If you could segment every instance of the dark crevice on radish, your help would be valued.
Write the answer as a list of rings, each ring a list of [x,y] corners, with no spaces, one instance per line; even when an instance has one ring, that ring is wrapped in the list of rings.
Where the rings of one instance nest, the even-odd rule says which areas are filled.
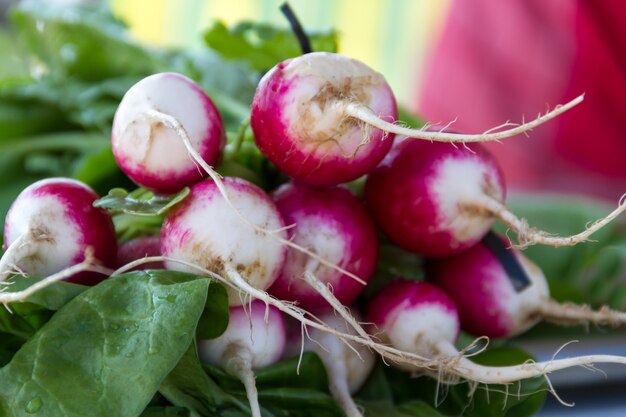
[[[516,258],[503,242],[494,232],[490,231],[482,240],[482,242],[496,257],[506,272],[513,286],[518,293],[528,287],[532,282]]]
[[[507,251],[531,282],[524,289],[518,290],[501,260],[483,241],[461,254],[441,259],[430,258],[426,265],[427,277],[445,291],[454,301],[459,311],[463,329],[476,336],[486,336],[490,338],[510,338],[524,333],[541,320],[563,325],[571,325],[592,323],[600,325],[626,326],[626,313],[604,307],[598,310],[593,310],[587,306],[570,303],[559,303],[551,298],[548,284],[542,271],[522,253],[512,248]],[[494,235],[494,239],[499,239],[505,247],[506,237]]]

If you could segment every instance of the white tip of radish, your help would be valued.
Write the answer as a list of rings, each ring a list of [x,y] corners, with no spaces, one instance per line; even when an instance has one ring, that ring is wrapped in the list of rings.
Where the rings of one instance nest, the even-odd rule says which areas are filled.
[[[193,263],[219,274],[224,274],[226,265],[231,267],[254,287],[263,290],[267,289],[276,279],[283,266],[287,249],[276,239],[275,234],[286,240],[283,220],[271,199],[259,188],[244,180],[233,178],[225,178],[223,182],[236,212],[222,196],[216,184],[211,180],[206,180],[192,186],[188,197],[168,213],[163,225],[161,236],[161,250],[163,255]],[[230,305],[244,304],[246,297],[229,288]],[[241,220],[240,214],[251,224],[265,229],[281,231],[271,235],[265,234],[257,231]],[[174,262],[166,262],[166,268],[194,272],[188,268]]]
[[[281,357],[285,348],[286,334],[284,319],[280,311],[269,305],[268,321],[265,320],[266,310],[266,303],[256,300],[249,304],[230,308],[229,324],[225,332],[216,339],[198,341],[198,349],[200,358],[205,362],[220,366],[224,366],[232,345],[244,346],[251,352],[251,364],[253,369],[261,368],[277,362]]]
[[[113,153],[121,169],[137,184],[161,193],[172,193],[204,178],[191,157],[178,132],[152,115],[163,114],[176,120],[189,137],[190,144],[209,165],[214,165],[217,161],[224,143],[224,130],[220,115],[210,99],[197,84],[183,75],[172,73],[161,73],[144,78],[128,90],[117,109],[113,123],[112,140]]]
[[[504,191],[497,180],[502,177],[497,166],[486,162],[478,157],[474,158],[470,157],[464,158],[442,158],[439,162],[432,164],[435,172],[429,185],[434,197],[434,202],[438,205],[439,221],[441,229],[450,232],[456,242],[476,241],[482,238],[495,222],[495,218],[487,214],[465,209],[459,202],[468,201],[487,194],[492,198],[500,201],[504,201]]]
[[[347,342],[332,333],[316,329],[312,329],[308,331],[309,336],[305,341],[305,350],[310,350],[315,352],[321,357],[327,368],[332,367],[344,367],[346,380],[350,393],[354,394],[365,382],[374,367],[376,361],[376,357],[371,350],[360,344]],[[329,327],[344,334],[358,335],[353,327],[337,314],[332,312],[320,316],[319,319]],[[354,311],[347,309],[358,321],[359,316],[354,314]]]

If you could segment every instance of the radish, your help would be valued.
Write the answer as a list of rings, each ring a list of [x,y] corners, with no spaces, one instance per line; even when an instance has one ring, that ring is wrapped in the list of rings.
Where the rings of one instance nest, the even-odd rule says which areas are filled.
[[[242,279],[252,287],[262,290],[268,289],[278,276],[283,266],[287,250],[280,242],[271,236],[276,235],[286,241],[283,219],[268,195],[258,187],[242,179],[226,177],[222,182],[236,210],[231,209],[228,202],[223,198],[217,183],[211,180],[205,180],[193,185],[188,196],[168,213],[164,221],[161,234],[161,252],[164,256],[182,260],[205,268],[217,274],[225,274],[239,281]],[[239,214],[243,215],[252,225],[261,228],[274,230],[273,235],[260,233],[240,220]],[[231,290],[229,296],[231,305],[242,304],[244,301],[238,292]],[[188,271],[189,267],[176,262],[166,261],[166,268]]]
[[[508,130],[477,135],[452,134],[443,132],[429,132],[401,127],[393,123],[397,118],[395,97],[383,76],[359,61],[338,54],[314,52],[281,62],[269,71],[259,83],[251,108],[251,124],[258,148],[282,171],[293,178],[314,185],[334,185],[355,179],[369,172],[384,156],[390,148],[393,134],[444,142],[457,141],[466,142],[495,140],[525,132],[569,109],[582,101],[582,96],[529,123]]]
[[[260,408],[253,370],[267,366],[277,362],[281,357],[285,348],[286,334],[284,318],[278,310],[271,306],[267,306],[261,301],[255,300],[248,305],[235,307],[231,307],[229,311],[229,324],[224,333],[216,339],[198,341],[198,351],[201,361],[222,367],[229,374],[240,379],[244,385],[251,408],[252,417],[261,417]]]
[[[320,257],[352,273],[366,283],[375,271],[378,252],[378,242],[377,231],[364,206],[348,189],[334,187],[325,189],[312,187],[302,184],[291,182],[279,188],[273,195],[274,200],[286,223],[295,226],[288,230],[290,239],[298,245],[306,248]],[[269,290],[269,293],[283,300],[297,301],[300,306],[309,311],[320,311],[338,303],[348,305],[364,290],[365,286],[335,269],[329,267],[295,249],[290,248],[282,272]],[[315,288],[320,285],[328,286],[334,296],[332,300],[328,300]]]
[[[458,336],[460,327],[459,316],[454,302],[443,290],[429,283],[416,281],[397,281],[380,291],[370,302],[368,310],[368,321],[373,323],[372,332],[398,349],[413,352],[439,361],[438,365],[421,368],[394,363],[395,366],[414,372],[424,372],[444,383],[454,383],[459,376],[473,381],[490,384],[504,384],[543,375],[569,367],[597,363],[617,363],[626,364],[626,358],[612,355],[595,355],[569,358],[544,362],[529,362],[515,366],[491,367],[476,364],[461,354],[454,345]]]
[[[235,212],[242,224],[247,225],[253,233],[264,234],[287,246],[294,248],[316,259],[323,264],[333,267],[359,281],[357,277],[283,238],[284,234],[277,233],[253,222],[236,209],[220,176],[212,167],[217,160],[224,144],[224,130],[219,114],[210,100],[193,81],[179,74],[171,73],[162,73],[147,77],[132,87],[125,95],[117,110],[113,124],[112,143],[114,154],[122,170],[138,184],[159,193],[172,193],[203,178],[200,168],[212,178],[229,209]]]
[[[116,268],[121,267],[133,261],[146,257],[159,256],[161,252],[161,247],[160,238],[157,236],[141,236],[128,241],[119,246],[117,254]],[[162,262],[147,262],[132,269],[134,270],[157,269],[165,269],[165,264]]]
[[[329,386],[332,395],[348,417],[361,417],[362,415],[351,396],[361,388],[376,364],[376,357],[373,352],[362,345],[353,343],[348,343],[332,333],[316,329],[306,332],[308,337],[304,338],[304,350],[314,352],[320,357],[328,374]],[[331,328],[342,333],[356,335],[352,325],[333,313],[327,313],[318,317]],[[291,345],[292,349],[302,345],[303,332],[299,332]]]
[[[588,307],[571,304],[560,304],[550,298],[549,288],[543,273],[537,266],[521,253],[512,249],[508,250],[503,242],[505,238],[500,238],[490,233],[483,241],[463,253],[447,258],[428,260],[427,265],[427,277],[444,290],[455,302],[460,314],[463,329],[475,335],[493,338],[509,338],[523,333],[542,319],[561,324],[574,324],[591,322],[599,324],[626,325],[626,313],[614,311],[605,308],[599,311],[592,311]]]
[[[431,257],[446,256],[462,252],[477,243],[491,228],[497,217],[518,234],[521,246],[538,243],[556,246],[573,245],[586,240],[593,233],[601,228],[626,209],[626,203],[622,202],[616,210],[577,235],[565,237],[551,236],[544,232],[529,228],[524,221],[514,216],[504,205],[505,187],[503,175],[497,162],[489,152],[479,144],[470,144],[460,147],[442,143],[428,143],[410,139],[397,143],[381,164],[369,174],[365,188],[365,198],[375,220],[388,237],[399,246],[411,251]]]
[[[119,166],[134,182],[157,193],[174,193],[185,187],[201,180],[203,176],[196,165],[198,159],[210,165],[216,165],[225,142],[225,134],[221,116],[211,100],[197,84],[185,76],[174,73],[159,73],[145,78],[130,88],[124,96],[115,114],[112,131],[112,149]]]
[[[103,265],[112,266],[115,261],[117,246],[114,228],[111,217],[103,210],[93,207],[93,202],[99,198],[93,190],[81,182],[65,178],[50,178],[33,183],[21,192],[11,206],[5,220],[4,231],[4,247],[6,251],[0,262],[0,282],[5,280],[11,272],[24,272],[30,275],[43,277],[54,274],[84,260],[86,251],[90,250],[94,258]],[[89,285],[94,285],[107,276],[91,272],[82,272],[66,279],[72,282]]]

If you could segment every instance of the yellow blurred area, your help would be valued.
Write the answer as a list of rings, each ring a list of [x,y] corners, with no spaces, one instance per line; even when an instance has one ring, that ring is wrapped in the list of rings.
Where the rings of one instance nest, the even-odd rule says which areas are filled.
[[[408,105],[415,102],[424,68],[423,62],[437,38],[451,0],[291,0],[290,4],[306,29],[312,30],[334,28],[340,32],[340,52],[363,61],[385,75],[401,103]],[[243,20],[263,21],[287,27],[287,22],[278,9],[284,0],[110,0],[115,12],[128,23],[138,39],[151,43],[173,46],[197,47],[202,44],[202,32],[213,20],[218,19],[230,24]]]

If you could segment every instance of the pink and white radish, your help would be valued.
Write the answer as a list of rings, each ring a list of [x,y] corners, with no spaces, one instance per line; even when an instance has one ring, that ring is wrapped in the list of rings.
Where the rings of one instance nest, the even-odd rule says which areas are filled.
[[[126,242],[119,246],[117,253],[116,269],[122,267],[132,262],[143,258],[159,256],[161,253],[161,245],[159,236],[140,236]],[[158,269],[165,269],[165,264],[161,261],[151,262],[143,263],[133,268],[133,270]]]
[[[66,178],[50,178],[33,183],[21,192],[11,206],[5,220],[4,231],[4,247],[6,251],[0,262],[0,282],[5,280],[11,272],[22,271],[30,275],[42,277],[54,274],[71,266],[83,262],[86,251],[91,251],[93,257],[103,266],[113,266],[116,257],[117,243],[111,216],[103,210],[93,207],[93,202],[99,198],[93,190],[81,182]],[[105,278],[105,275],[89,272],[83,272],[67,278],[68,281],[89,285],[93,285]]]
[[[344,411],[347,417],[361,417],[362,414],[354,402],[351,395],[357,392],[364,384],[376,364],[376,357],[371,350],[360,344],[348,342],[331,333],[317,329],[310,329],[302,340],[303,332],[294,333],[293,341],[289,344],[291,356],[300,352],[300,346],[306,351],[315,352],[321,359],[327,372],[330,391],[336,401]],[[320,315],[320,320],[333,329],[344,334],[357,335],[352,325],[333,312]],[[353,317],[360,318],[352,311],[348,311]]]
[[[209,165],[216,165],[225,142],[224,127],[219,113],[211,100],[197,84],[185,76],[174,73],[159,73],[145,78],[130,88],[124,96],[115,114],[112,132],[112,149],[119,166],[134,182],[158,193],[174,193],[185,187],[201,180],[204,176],[197,166],[198,159]]]
[[[179,259],[205,268],[217,274],[223,274],[237,282],[246,284],[261,290],[269,288],[279,275],[285,261],[287,249],[272,235],[260,233],[241,220],[240,215],[244,216],[251,224],[257,227],[271,230],[282,239],[286,239],[285,224],[275,205],[266,193],[256,186],[242,179],[226,177],[222,182],[235,208],[234,211],[224,198],[218,186],[213,180],[205,180],[193,185],[188,196],[168,213],[164,221],[161,234],[161,252],[163,256]],[[236,291],[230,290],[229,296],[231,305],[243,304],[244,298]],[[166,268],[186,271],[191,269],[177,262],[167,261]]]
[[[209,98],[193,81],[179,74],[171,73],[162,73],[147,77],[136,84],[128,91],[117,109],[113,125],[112,144],[115,157],[123,171],[138,184],[159,193],[172,193],[203,178],[202,170],[212,178],[230,210],[234,211],[242,223],[256,233],[265,234],[287,246],[297,249],[311,256],[315,255],[282,238],[283,234],[274,232],[254,223],[236,209],[219,174],[212,167],[217,160],[224,144],[224,130],[220,116]],[[321,263],[334,267],[329,261],[316,257]]]
[[[461,252],[471,247],[485,236],[497,218],[501,220],[517,234],[522,246],[538,243],[556,246],[573,245],[588,239],[590,235],[601,228],[626,209],[624,202],[608,216],[577,235],[565,237],[552,236],[544,232],[528,228],[525,222],[509,211],[504,204],[505,186],[503,175],[497,162],[489,152],[479,144],[468,144],[462,147],[441,143],[430,143],[408,139],[397,144],[378,167],[369,174],[365,188],[365,198],[373,216],[383,231],[394,243],[408,250],[431,257],[447,256]]]
[[[460,313],[462,328],[471,334],[493,338],[509,338],[523,333],[542,319],[561,324],[571,324],[590,323],[620,325],[626,324],[626,313],[604,309],[593,311],[587,307],[573,304],[560,304],[550,298],[549,288],[543,273],[534,263],[521,253],[513,249],[506,249],[503,238],[494,236],[489,242],[481,242],[463,253],[446,258],[432,259],[427,262],[427,277],[444,290],[454,301]],[[526,282],[519,283],[520,279],[510,273],[510,267],[519,268],[527,278]],[[492,246],[499,243],[500,249]],[[502,250],[509,251],[501,256]],[[510,266],[511,262],[518,264]]]
[[[528,362],[514,366],[491,367],[476,364],[462,355],[455,346],[460,327],[459,316],[454,302],[443,290],[429,283],[414,281],[397,281],[380,291],[370,302],[368,312],[368,321],[374,324],[371,332],[398,349],[414,352],[440,362],[436,366],[421,368],[394,363],[394,365],[410,371],[426,373],[445,383],[453,383],[460,377],[487,384],[504,384],[533,377],[546,375],[552,372],[570,367],[598,363],[615,363],[626,364],[626,358],[612,355],[593,355],[554,360],[543,362]]]
[[[247,305],[230,308],[229,324],[224,333],[215,339],[198,341],[198,351],[200,359],[205,362],[222,367],[229,374],[240,379],[245,387],[253,417],[260,417],[261,415],[253,370],[267,366],[277,362],[281,357],[285,348],[286,334],[284,319],[281,313],[275,308],[260,301],[256,300]]]
[[[274,201],[286,224],[294,226],[288,229],[289,237],[296,244],[307,249],[322,258],[352,273],[366,283],[372,276],[376,266],[378,251],[378,240],[376,228],[360,200],[347,189],[334,187],[330,188],[317,188],[294,182],[290,182],[280,187],[273,195]],[[319,311],[338,304],[349,305],[365,288],[363,284],[344,274],[293,248],[290,248],[282,272],[268,291],[279,299],[295,301],[306,310]],[[332,300],[327,300],[325,296],[316,289],[321,285],[326,286],[334,296]]]
[[[338,54],[314,52],[281,62],[269,71],[259,83],[252,105],[251,124],[258,147],[279,169],[291,177],[313,185],[334,185],[355,179],[365,174],[380,161],[391,146],[392,138],[384,138],[396,134],[435,141],[457,141],[468,142],[500,139],[527,131],[572,107],[582,101],[582,96],[529,123],[508,130],[477,135],[454,134],[410,129],[396,125],[397,113],[395,98],[384,77],[361,62]]]

